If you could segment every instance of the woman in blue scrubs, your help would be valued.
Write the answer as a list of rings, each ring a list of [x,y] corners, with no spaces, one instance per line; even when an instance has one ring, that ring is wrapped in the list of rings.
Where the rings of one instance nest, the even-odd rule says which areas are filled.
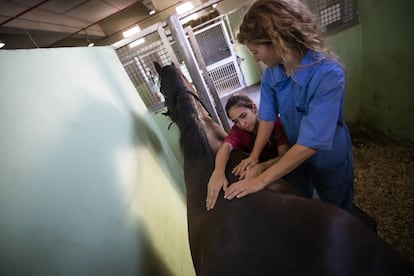
[[[320,199],[350,211],[353,203],[354,179],[352,149],[350,134],[344,120],[345,71],[343,67],[329,50],[325,48],[323,39],[313,15],[299,0],[258,0],[251,6],[244,17],[237,36],[238,42],[245,45],[250,51],[257,62],[261,61],[267,66],[262,76],[259,114],[260,124],[254,147],[249,157],[236,166],[233,171],[236,175],[242,175],[243,171],[256,165],[261,151],[272,132],[274,121],[279,113],[291,147],[280,160],[267,170],[252,178],[242,180],[231,185],[224,194],[227,199],[239,198],[263,189],[272,182],[286,175],[294,175],[293,184],[300,189],[305,196],[310,197],[309,185],[315,187]]]

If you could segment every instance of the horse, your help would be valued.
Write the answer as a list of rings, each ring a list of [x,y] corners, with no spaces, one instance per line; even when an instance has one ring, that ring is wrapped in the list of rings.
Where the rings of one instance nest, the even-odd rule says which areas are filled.
[[[155,61],[154,66],[160,78],[160,89],[165,98],[166,113],[180,130],[180,144],[184,159],[184,176],[186,191],[188,234],[191,256],[195,271],[198,276],[245,275],[414,275],[414,270],[407,261],[387,243],[364,224],[348,212],[316,199],[309,199],[298,196],[283,184],[275,189],[266,189],[239,199],[227,200],[221,193],[213,210],[207,211],[205,205],[207,184],[214,167],[215,154],[226,135],[225,131],[218,123],[214,121],[200,99],[198,93],[178,68],[173,64],[162,67]],[[232,175],[231,169],[249,155],[239,151],[233,151],[227,165],[226,174],[230,183],[237,181],[236,177]]]

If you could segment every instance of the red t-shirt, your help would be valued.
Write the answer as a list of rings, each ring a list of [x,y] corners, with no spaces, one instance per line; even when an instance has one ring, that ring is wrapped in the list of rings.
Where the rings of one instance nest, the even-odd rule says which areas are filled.
[[[273,130],[273,134],[269,139],[262,151],[259,158],[259,163],[267,160],[278,156],[278,146],[285,144],[289,144],[283,128],[280,118],[276,118]],[[234,150],[242,150],[248,153],[252,151],[255,142],[256,134],[245,131],[234,125],[228,135],[224,141],[230,143]]]

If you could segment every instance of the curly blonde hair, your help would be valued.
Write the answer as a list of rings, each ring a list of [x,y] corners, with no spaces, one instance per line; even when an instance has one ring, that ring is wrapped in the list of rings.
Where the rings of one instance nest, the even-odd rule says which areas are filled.
[[[237,35],[238,42],[242,44],[250,43],[255,44],[276,45],[280,54],[282,63],[286,71],[287,75],[292,75],[294,70],[298,65],[308,49],[310,49],[324,53],[328,58],[336,58],[335,54],[329,50],[324,45],[324,39],[322,35],[322,31],[313,14],[300,0],[258,0],[252,4],[244,16]]]

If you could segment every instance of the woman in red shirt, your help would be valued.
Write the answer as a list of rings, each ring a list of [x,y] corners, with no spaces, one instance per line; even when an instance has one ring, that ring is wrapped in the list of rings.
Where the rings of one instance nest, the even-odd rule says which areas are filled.
[[[225,175],[225,170],[230,154],[232,150],[241,150],[250,153],[253,148],[257,133],[259,120],[257,107],[249,97],[245,94],[233,94],[228,100],[225,107],[227,115],[234,124],[230,132],[216,153],[215,164],[215,168],[209,179],[206,203],[207,210],[213,209],[221,189],[226,190],[228,186],[228,181]],[[248,170],[244,171],[240,178],[247,178],[257,176],[276,162],[289,148],[288,142],[279,118],[275,122],[273,132],[262,151],[259,160],[259,164]]]

